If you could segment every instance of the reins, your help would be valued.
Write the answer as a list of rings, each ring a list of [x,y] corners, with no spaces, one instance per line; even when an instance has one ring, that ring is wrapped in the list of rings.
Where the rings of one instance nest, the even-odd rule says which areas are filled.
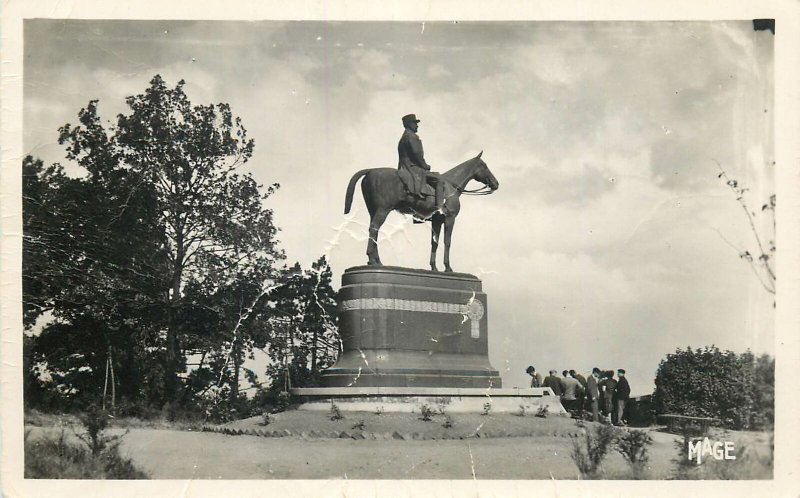
[[[485,185],[477,189],[473,190],[461,189],[457,187],[455,188],[463,194],[472,195],[491,195],[494,191],[489,187]]]
[[[448,179],[441,176],[441,179],[446,183],[451,186],[457,191],[461,194],[474,195],[487,195],[491,194],[495,191],[487,185],[483,185],[476,189],[472,190],[460,187],[452,181]]]

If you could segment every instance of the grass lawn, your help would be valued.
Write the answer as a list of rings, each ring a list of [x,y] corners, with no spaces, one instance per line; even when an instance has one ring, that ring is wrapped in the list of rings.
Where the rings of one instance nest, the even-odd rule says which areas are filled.
[[[237,436],[206,432],[185,426],[169,428],[167,422],[116,421],[111,433],[130,432],[121,440],[120,453],[153,479],[578,479],[580,475],[571,457],[574,441],[585,442],[585,431],[568,418],[504,415],[454,414],[449,417],[453,427],[445,427],[445,415],[435,415],[431,421],[421,421],[418,414],[344,413],[345,419],[333,420],[324,412],[287,411],[272,417],[269,425],[264,426],[260,417],[233,422],[228,428],[287,431],[293,435],[281,437]],[[725,437],[735,442],[738,456],[736,461],[707,462],[692,475],[703,478],[771,478],[769,434],[764,432],[731,432]],[[650,479],[667,479],[673,476],[678,452],[674,444],[680,437],[647,428],[653,440],[645,476]],[[629,467],[621,455],[612,449],[603,461],[601,477],[608,479],[630,479]],[[61,431],[56,425],[40,419],[36,426],[28,425],[32,439],[55,436]],[[346,437],[332,437],[346,431]]]

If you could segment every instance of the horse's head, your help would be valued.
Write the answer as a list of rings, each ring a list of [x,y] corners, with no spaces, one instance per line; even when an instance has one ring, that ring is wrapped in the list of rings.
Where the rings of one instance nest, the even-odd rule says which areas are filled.
[[[482,183],[488,187],[493,191],[497,190],[499,187],[499,183],[484,161],[481,158],[483,150],[473,159],[477,163],[472,178]]]

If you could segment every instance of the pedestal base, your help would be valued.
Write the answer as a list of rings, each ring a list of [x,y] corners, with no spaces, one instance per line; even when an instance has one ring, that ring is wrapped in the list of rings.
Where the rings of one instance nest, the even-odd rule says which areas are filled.
[[[321,382],[324,387],[410,387],[499,388],[502,382],[498,372],[490,365],[488,357],[488,304],[480,279],[470,274],[436,272],[393,267],[362,266],[347,269],[343,275],[339,298],[339,326],[344,350],[335,364],[323,372]]]
[[[420,413],[423,405],[433,410],[448,413],[484,413],[488,410],[492,413],[512,413],[534,415],[545,407],[548,414],[567,414],[558,397],[548,388],[516,389],[463,389],[440,388],[299,388],[291,390],[292,394],[303,398],[298,410],[329,411],[334,403],[341,411],[356,412],[411,412]]]

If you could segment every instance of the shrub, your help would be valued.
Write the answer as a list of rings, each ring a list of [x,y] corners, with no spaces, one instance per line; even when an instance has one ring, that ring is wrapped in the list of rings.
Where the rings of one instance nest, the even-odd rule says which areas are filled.
[[[709,455],[704,455],[699,465],[696,459],[688,460],[688,447],[690,442],[702,441],[702,438],[694,437],[690,431],[684,430],[682,440],[676,442],[678,457],[672,460],[675,465],[672,475],[673,479],[687,480],[704,479],[730,480],[735,479],[773,479],[773,454],[772,438],[766,454],[760,454],[756,449],[741,443],[736,444],[736,460],[717,460]],[[719,436],[719,440],[730,440],[730,434],[726,432]]]
[[[647,463],[649,459],[647,449],[653,442],[652,438],[647,432],[638,430],[629,430],[619,437],[617,444],[617,450],[630,465],[634,479],[640,479],[644,477]]]
[[[526,409],[524,405],[520,403],[519,407],[519,411],[515,413],[517,416],[524,417],[526,413]]]
[[[381,415],[384,411],[384,407],[382,406],[378,406],[375,411],[376,416],[377,415]]]
[[[613,426],[602,424],[595,425],[593,429],[587,428],[580,422],[578,426],[584,429],[585,433],[584,442],[581,442],[580,438],[576,437],[572,438],[573,448],[571,456],[579,471],[583,479],[595,479],[599,478],[602,471],[602,461],[605,457],[617,438],[617,431]]]
[[[364,420],[358,420],[352,427],[352,429],[357,430],[362,430],[362,432],[365,428],[365,424]]]
[[[692,433],[688,430],[684,429],[682,435],[682,439],[674,442],[675,446],[678,452],[678,457],[672,460],[675,465],[672,477],[675,479],[683,480],[696,478],[696,466],[693,461],[688,459],[688,451],[689,443],[693,441]]]
[[[66,437],[63,428],[57,436],[42,434],[32,438],[29,431],[25,433],[24,443],[25,453],[24,458],[25,478],[34,479],[148,479],[147,474],[136,467],[131,460],[121,456],[119,452],[119,442],[112,443],[94,456],[88,448],[69,442]]]
[[[93,456],[97,456],[108,447],[120,439],[124,435],[109,436],[105,434],[105,430],[108,426],[109,422],[109,414],[104,410],[98,409],[95,405],[91,405],[87,410],[80,418],[81,422],[86,429],[85,433],[77,435],[87,446]]]
[[[713,346],[694,350],[688,348],[669,355],[659,366],[656,378],[656,387],[653,399],[655,410],[659,413],[679,413],[684,415],[719,418],[726,427],[737,429],[769,426],[774,421],[774,359],[766,355],[756,359],[749,351],[740,355],[730,351],[721,351]]]
[[[485,415],[489,415],[492,408],[492,406],[491,402],[486,402],[488,403],[484,403],[483,407],[483,411],[482,415],[487,416]]]
[[[267,426],[272,422],[270,413],[265,411],[262,415],[262,421],[261,425],[263,426]]]
[[[195,401],[205,420],[216,423],[224,423],[261,414],[255,404],[250,401],[245,394],[240,392],[237,396],[233,396],[228,385],[210,387],[202,396],[197,396]],[[186,413],[188,406],[182,406],[176,403],[170,403],[167,410],[167,418],[171,421],[178,419]]]
[[[445,428],[452,428],[454,425],[454,423],[452,419],[449,415],[447,415],[442,425]]]
[[[546,405],[542,405],[537,411],[535,415],[537,417],[541,418],[545,418],[548,416],[549,412],[549,407]]]
[[[420,419],[424,421],[431,421],[434,414],[434,412],[431,408],[431,407],[426,404],[422,404],[424,405],[421,405],[420,410],[421,415]]]
[[[292,400],[291,399],[291,393],[283,391],[277,395],[276,400],[274,407],[274,413],[284,412],[291,404]]]
[[[330,415],[330,420],[335,421],[337,421],[345,418],[342,414],[338,406],[333,402],[331,402]]]

